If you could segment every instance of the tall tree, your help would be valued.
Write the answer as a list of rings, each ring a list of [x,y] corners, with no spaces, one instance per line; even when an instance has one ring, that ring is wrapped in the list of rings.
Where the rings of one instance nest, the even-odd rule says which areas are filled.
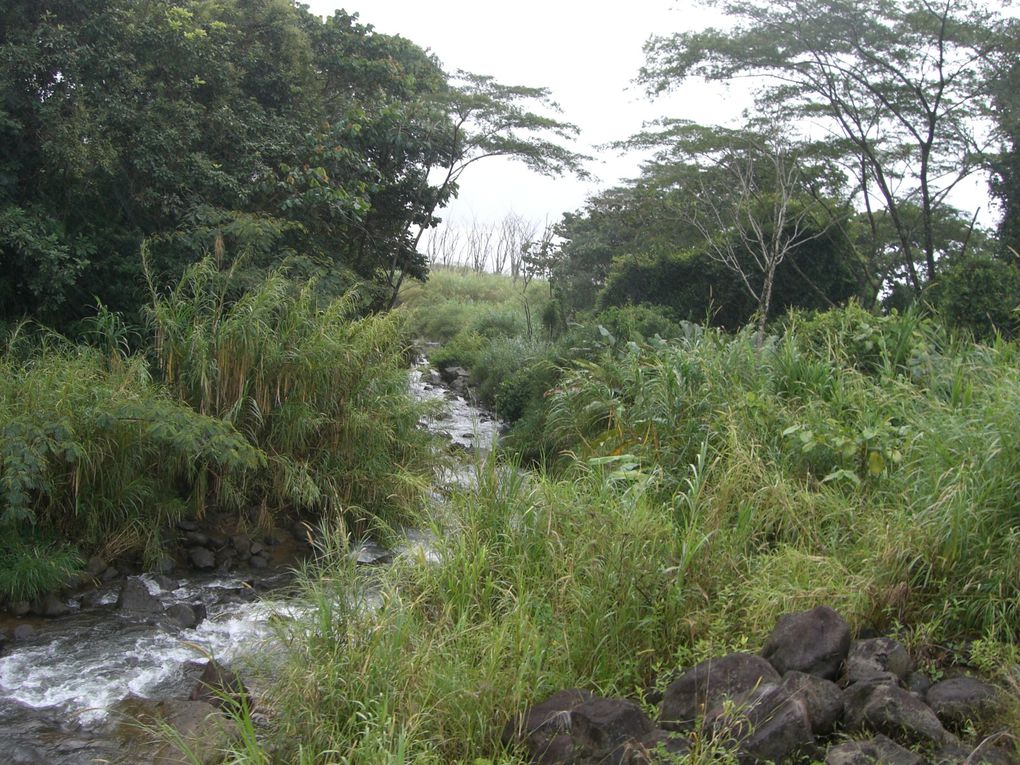
[[[941,248],[935,221],[949,208],[948,195],[981,166],[984,149],[982,124],[990,112],[990,90],[979,63],[1002,43],[1000,16],[968,0],[767,0],[726,0],[720,4],[733,26],[655,38],[647,46],[648,61],[641,76],[652,92],[667,91],[693,76],[720,80],[747,76],[763,78],[757,93],[757,112],[763,119],[799,127],[802,139],[822,143],[839,157],[848,176],[855,180],[855,198],[866,214],[877,238],[883,213],[894,231],[903,274],[915,292],[934,277]],[[920,211],[918,237],[903,210],[910,205]]]

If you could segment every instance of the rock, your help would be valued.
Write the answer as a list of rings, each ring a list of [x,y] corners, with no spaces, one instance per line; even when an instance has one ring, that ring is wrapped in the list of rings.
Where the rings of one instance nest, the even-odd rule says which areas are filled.
[[[12,633],[13,640],[17,642],[27,641],[33,639],[36,635],[36,630],[32,625],[26,624],[19,624],[14,629]]]
[[[575,707],[570,713],[571,727],[570,732],[573,739],[575,752],[591,757],[596,761],[602,761],[608,754],[611,761],[627,761],[624,755],[627,751],[637,748],[636,742],[652,732],[654,726],[638,704],[630,700],[615,698],[595,698]]]
[[[735,653],[706,660],[685,673],[667,687],[660,709],[660,725],[667,730],[683,730],[693,728],[696,719],[720,704],[724,698],[732,697],[751,690],[764,683],[779,683],[781,678],[769,662],[759,656],[745,653]]]
[[[250,553],[252,556],[261,554],[265,548],[261,543],[257,542],[252,542],[250,546]]]
[[[185,544],[200,547],[207,547],[210,543],[209,537],[205,533],[198,531],[188,531],[183,538]]]
[[[32,605],[27,601],[16,601],[11,605],[10,610],[13,615],[17,618],[21,618],[29,614]]]
[[[798,671],[833,680],[838,677],[840,668],[847,657],[851,642],[850,626],[832,609],[822,605],[809,611],[781,616],[765,644],[761,654],[781,675],[791,671]]]
[[[985,720],[996,711],[1002,696],[998,688],[974,677],[961,676],[941,681],[931,686],[926,695],[926,701],[944,725],[959,730],[970,720],[979,722]]]
[[[108,566],[101,575],[100,578],[103,583],[108,583],[113,581],[119,577],[120,573],[118,569],[112,566]]]
[[[198,526],[197,522],[191,519],[181,519],[177,521],[176,526],[179,530],[187,532],[193,532],[198,530]]]
[[[278,546],[290,540],[290,535],[285,530],[275,527],[266,532],[264,537],[264,541],[271,546]]]
[[[144,581],[138,577],[130,577],[124,582],[116,604],[119,609],[139,613],[159,613],[163,612],[163,606],[159,599],[152,595]]]
[[[639,753],[630,758],[632,762],[672,765],[683,761],[683,757],[689,754],[691,747],[690,740],[677,733],[670,733],[660,729],[654,729],[652,732],[642,738],[639,743]]]
[[[176,567],[176,562],[171,556],[162,556],[156,561],[155,570],[158,574],[169,575],[175,571]]]
[[[1006,750],[987,743],[983,743],[975,749],[956,745],[948,745],[939,750],[932,759],[933,765],[1017,765],[1018,759],[1015,754],[1012,755]]]
[[[49,593],[32,602],[31,612],[37,615],[50,618],[67,615],[71,610],[65,602],[55,593]]]
[[[195,611],[190,605],[182,603],[178,603],[168,607],[165,612],[167,617],[181,627],[187,629],[194,628],[201,621]]]
[[[104,559],[98,556],[91,556],[87,562],[85,568],[85,573],[94,578],[99,577],[106,569],[108,565]]]
[[[924,672],[914,671],[907,674],[902,683],[906,689],[918,695],[923,698],[933,683]]]
[[[125,750],[126,762],[157,765],[217,765],[222,762],[223,752],[240,739],[240,733],[235,722],[224,716],[212,705],[204,701],[174,699],[158,701],[130,697],[119,704],[116,709],[122,721],[117,727],[115,734]],[[168,725],[187,748],[187,754],[180,749],[159,729]]]
[[[15,743],[12,747],[0,746],[0,757],[6,765],[49,765],[50,761],[49,757],[44,755],[36,748]]]
[[[231,545],[237,554],[242,557],[247,556],[251,554],[251,540],[247,535],[237,534],[231,537]]]
[[[848,730],[853,731],[869,730],[898,738],[902,738],[911,743],[923,743],[946,744],[957,743],[955,737],[944,729],[934,711],[915,695],[904,689],[890,684],[864,684],[846,689],[846,721]]]
[[[253,568],[260,569],[266,569],[269,565],[269,560],[265,557],[261,555],[256,555],[251,557],[249,563]]]
[[[179,585],[178,581],[161,574],[156,574],[149,577],[160,589],[161,591],[170,592],[174,591]]]
[[[912,662],[905,648],[896,640],[884,637],[852,641],[847,659],[847,678],[850,683],[885,677],[887,673],[901,681],[912,669]]]
[[[196,685],[193,689],[189,698],[193,701],[205,701],[219,709],[230,703],[240,704],[248,692],[239,675],[215,661],[209,661],[205,665]]]
[[[729,741],[739,749],[738,759],[741,763],[780,762],[802,757],[814,750],[814,739],[806,707],[802,700],[789,695],[781,685],[768,683],[732,698],[732,704],[716,707],[705,719],[704,728],[717,741]]]
[[[212,570],[216,565],[216,560],[214,554],[207,548],[200,546],[196,546],[188,549],[188,557],[191,563],[196,569],[203,570]]]
[[[782,687],[788,695],[803,702],[814,734],[822,736],[829,735],[844,718],[845,702],[843,693],[835,683],[818,676],[797,671],[790,671],[783,676]]]
[[[525,748],[534,762],[572,761],[553,759],[566,753],[572,757],[573,741],[570,735],[572,725],[571,718],[572,710],[593,699],[593,693],[583,689],[566,689],[553,694],[538,704],[531,707],[523,713],[515,716],[507,723],[502,732],[501,741],[505,747],[517,745]]]
[[[923,757],[901,746],[885,736],[879,735],[869,741],[852,741],[830,748],[825,758],[825,765],[927,765]]]

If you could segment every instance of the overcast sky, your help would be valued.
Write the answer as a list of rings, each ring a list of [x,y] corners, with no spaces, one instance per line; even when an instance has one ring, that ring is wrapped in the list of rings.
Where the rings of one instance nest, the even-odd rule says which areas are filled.
[[[543,178],[517,165],[498,159],[481,161],[464,172],[459,198],[443,216],[462,225],[475,215],[481,220],[501,219],[509,210],[536,220],[557,221],[563,212],[579,209],[588,195],[623,178],[636,176],[638,159],[594,148],[601,144],[631,136],[647,121],[664,115],[719,122],[738,116],[745,99],[738,91],[719,86],[686,85],[683,93],[652,103],[633,82],[644,60],[642,46],[649,36],[705,26],[714,17],[692,3],[667,0],[633,0],[623,3],[593,3],[574,0],[517,0],[511,3],[488,3],[471,0],[358,0],[341,4],[333,0],[311,0],[311,11],[326,16],[339,7],[359,14],[360,20],[387,34],[400,34],[436,54],[448,72],[461,69],[492,76],[506,84],[548,87],[562,109],[562,118],[579,126],[582,132],[576,148],[599,159],[590,169],[600,179],[596,182]]]

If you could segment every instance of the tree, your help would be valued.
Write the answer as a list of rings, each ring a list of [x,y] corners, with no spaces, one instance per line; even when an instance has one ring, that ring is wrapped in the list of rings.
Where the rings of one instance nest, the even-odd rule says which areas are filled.
[[[915,293],[935,276],[940,247],[935,223],[949,206],[947,197],[961,181],[983,166],[982,124],[990,112],[990,89],[979,64],[1002,43],[1002,18],[966,0],[880,0],[866,3],[855,0],[726,0],[721,7],[734,21],[733,27],[654,38],[647,46],[648,61],[641,75],[652,94],[673,88],[694,75],[717,80],[748,76],[762,78],[755,103],[761,120],[781,123],[818,149],[838,158],[854,185],[854,198],[867,217],[877,238],[879,210],[884,211],[895,234],[901,267]],[[919,247],[902,214],[903,207],[912,205],[921,212]],[[872,250],[877,253],[883,244],[875,239]]]

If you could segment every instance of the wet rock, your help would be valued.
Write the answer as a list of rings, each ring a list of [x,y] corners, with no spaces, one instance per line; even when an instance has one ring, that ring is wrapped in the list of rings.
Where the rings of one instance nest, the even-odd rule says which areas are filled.
[[[845,701],[843,693],[835,683],[818,676],[792,670],[783,676],[782,687],[789,696],[803,701],[813,734],[823,736],[830,734],[843,719],[845,708]]]
[[[195,610],[191,605],[183,603],[178,603],[170,606],[166,609],[165,614],[172,621],[182,628],[188,629],[196,627],[201,620]]]
[[[266,543],[272,546],[278,546],[285,543],[290,540],[290,535],[285,530],[275,527],[266,532],[264,539]]]
[[[93,556],[87,561],[84,572],[93,578],[98,578],[107,569],[108,565],[104,559],[98,556]]]
[[[152,581],[159,587],[161,591],[170,592],[174,591],[179,585],[178,581],[161,574],[151,575],[150,580]]]
[[[17,642],[23,642],[33,639],[36,635],[36,630],[32,625],[26,624],[20,624],[15,627],[12,633],[13,640]]]
[[[850,731],[868,730],[905,740],[911,743],[923,743],[946,744],[957,743],[955,737],[944,728],[933,710],[915,695],[904,689],[890,684],[864,684],[846,689],[846,724]]]
[[[901,746],[885,736],[880,735],[868,741],[852,741],[830,748],[826,754],[825,765],[927,765],[923,757]]]
[[[595,698],[576,707],[570,712],[571,733],[576,751],[601,762],[608,754],[612,761],[626,761],[623,757],[624,752],[635,748],[633,743],[651,733],[654,727],[639,705],[630,700],[615,698]]]
[[[979,722],[985,720],[995,712],[1001,698],[1001,693],[995,686],[973,677],[961,676],[944,680],[932,685],[927,692],[926,701],[944,725],[951,728],[960,729],[969,721]]]
[[[115,735],[122,743],[127,761],[135,765],[217,765],[222,762],[223,752],[241,738],[236,723],[220,713],[216,707],[204,701],[175,699],[158,701],[130,697],[118,705],[116,710],[121,720]],[[182,751],[159,730],[164,725],[173,729],[187,749],[187,753]]]
[[[177,521],[176,526],[180,531],[191,532],[197,531],[199,527],[196,521],[192,519],[182,519]]]
[[[195,546],[188,549],[188,557],[190,562],[196,569],[203,570],[212,570],[216,565],[215,555],[207,548],[200,546]]]
[[[501,739],[504,746],[521,746],[527,751],[533,762],[553,763],[558,761],[571,763],[572,759],[556,759],[573,755],[573,740],[570,735],[572,724],[572,710],[595,698],[592,693],[583,689],[566,689],[553,694],[541,702],[531,707],[523,713],[515,716],[507,723],[502,732]]]
[[[896,640],[885,637],[880,637],[863,640],[852,641],[846,663],[848,682],[854,683],[866,680],[887,679],[890,675],[901,681],[912,669],[912,662],[906,649]]]
[[[0,746],[0,760],[8,765],[49,765],[50,759],[48,755],[44,755],[37,748],[17,744],[10,747],[4,746]]]
[[[765,644],[761,654],[781,674],[791,671],[799,671],[832,680],[838,677],[840,668],[847,656],[851,642],[850,626],[832,609],[822,605],[809,611],[781,616]]]
[[[28,615],[31,609],[31,604],[27,601],[18,601],[11,604],[10,611],[15,617],[20,618]]]
[[[779,683],[781,678],[774,668],[762,657],[745,653],[735,653],[720,657],[709,659],[697,665],[667,687],[661,706],[660,725],[667,730],[681,730],[693,728],[696,719],[721,703],[723,699],[744,693],[764,683]]]
[[[189,697],[193,701],[204,701],[216,707],[221,708],[231,703],[240,704],[243,697],[248,695],[247,689],[238,674],[215,661],[209,661],[205,665],[199,678]]]
[[[31,607],[31,612],[39,616],[51,618],[67,615],[71,610],[67,604],[56,593],[49,593],[44,596],[33,601]]]
[[[231,545],[236,554],[242,557],[247,556],[251,554],[251,539],[246,535],[242,534],[238,534],[231,537]]]
[[[262,553],[265,548],[261,543],[257,542],[252,542],[250,546],[250,554],[254,556]]]
[[[732,705],[718,707],[705,718],[704,729],[712,732],[714,739],[728,741],[737,747],[740,763],[781,762],[804,756],[814,750],[814,739],[804,700],[790,696],[781,685],[765,684],[732,698]]]
[[[249,563],[253,568],[260,569],[266,569],[269,565],[269,560],[265,557],[261,555],[253,555],[249,561]]]
[[[176,569],[176,562],[171,556],[161,556],[156,562],[154,569],[158,574],[169,575],[173,573]]]
[[[122,610],[139,613],[160,613],[164,610],[161,601],[151,594],[144,581],[137,577],[130,577],[124,582],[116,603],[117,607]]]

